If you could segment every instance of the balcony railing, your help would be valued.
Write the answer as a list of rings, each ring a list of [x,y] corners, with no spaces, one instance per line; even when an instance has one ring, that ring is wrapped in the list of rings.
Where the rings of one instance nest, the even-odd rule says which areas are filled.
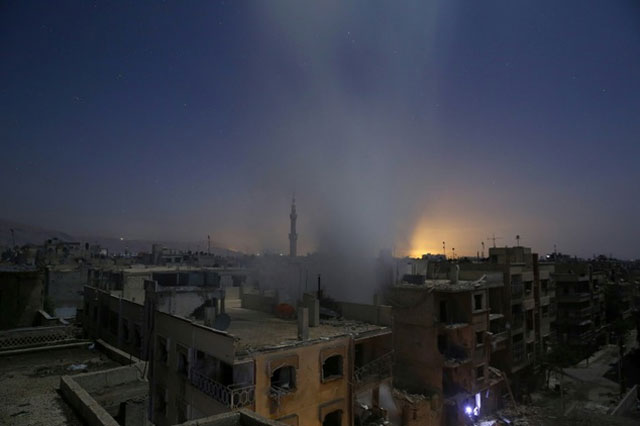
[[[382,380],[392,376],[393,352],[390,352],[374,360],[355,369],[354,374],[355,383],[360,384],[375,380]]]
[[[66,343],[77,342],[76,331],[72,326],[52,326],[50,327],[38,327],[14,329],[0,332],[0,350],[4,350],[19,349],[36,346],[61,344]]]
[[[508,333],[505,329],[505,331],[501,331],[496,333],[493,333],[492,340],[492,341],[497,343],[506,340],[508,337]]]
[[[218,402],[232,409],[236,408],[240,408],[253,403],[255,396],[255,385],[223,385],[193,369],[190,369],[190,380],[192,385]]]

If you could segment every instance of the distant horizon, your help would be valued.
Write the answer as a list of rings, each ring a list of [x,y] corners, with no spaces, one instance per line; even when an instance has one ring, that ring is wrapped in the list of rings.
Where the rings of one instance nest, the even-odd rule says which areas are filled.
[[[160,243],[164,244],[173,243],[183,246],[196,245],[201,248],[181,248],[181,250],[190,250],[196,252],[207,252],[207,239],[199,240],[180,240],[164,238],[128,238],[104,235],[81,235],[63,230],[52,229],[46,226],[29,224],[0,217],[0,226],[9,223],[36,228],[46,232],[65,234],[70,238],[71,242],[90,243],[94,240],[112,240],[125,244],[129,241],[135,243]],[[250,251],[236,250],[225,245],[217,244],[212,240],[211,248],[228,251],[249,256],[254,255],[277,255],[288,256],[285,252],[275,249],[259,251]],[[599,256],[604,256],[608,258],[613,254],[613,259],[627,261],[640,260],[640,256],[627,258],[614,255],[613,253],[595,252],[591,256],[586,256],[558,250],[556,254],[575,258],[589,260]],[[391,250],[395,258],[420,258],[424,255],[434,255],[439,256],[445,254],[441,251],[434,250],[421,252],[399,254],[392,248],[385,248]],[[521,247],[530,248],[533,252],[543,256],[554,254],[553,250],[549,251],[538,250],[525,244],[520,244]],[[465,258],[472,259],[477,257],[478,253],[455,253],[456,258]],[[44,243],[46,239],[42,241],[34,241],[27,243],[16,242],[18,246],[29,244],[38,245]],[[324,253],[315,251],[298,254],[299,257]],[[506,248],[518,247],[514,244],[508,245],[496,244],[496,248]],[[489,254],[489,250],[494,247],[485,243],[485,259]],[[452,260],[452,255],[450,251],[446,256],[447,260]],[[168,245],[166,248],[175,248]],[[57,238],[53,236],[49,238]]]

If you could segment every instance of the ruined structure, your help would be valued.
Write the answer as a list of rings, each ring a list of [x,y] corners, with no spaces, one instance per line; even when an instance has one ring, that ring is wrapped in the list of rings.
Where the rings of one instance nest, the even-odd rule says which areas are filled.
[[[421,284],[401,283],[394,286],[388,297],[393,307],[394,348],[396,359],[394,374],[394,386],[402,391],[423,396],[429,403],[426,407],[407,405],[409,413],[421,411],[421,417],[413,419],[415,423],[433,425],[462,423],[471,416],[478,416],[490,413],[501,405],[502,383],[501,374],[490,367],[492,353],[498,342],[490,331],[489,291],[503,286],[499,276],[488,277],[484,275],[473,281],[460,279],[457,267],[452,271],[450,279],[426,280]],[[409,421],[401,424],[414,424]]]

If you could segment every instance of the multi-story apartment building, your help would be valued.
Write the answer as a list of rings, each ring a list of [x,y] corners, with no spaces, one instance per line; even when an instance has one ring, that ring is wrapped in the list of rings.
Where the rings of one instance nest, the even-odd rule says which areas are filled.
[[[502,287],[501,277],[495,273],[491,278],[482,274],[475,280],[459,280],[457,267],[451,274],[451,279],[425,280],[421,283],[401,283],[395,285],[388,296],[393,308],[394,349],[396,360],[394,375],[394,386],[405,391],[426,395],[433,399],[442,398],[444,408],[439,416],[421,420],[418,424],[459,424],[471,417],[490,413],[498,407],[501,401],[502,374],[489,367],[493,350],[500,342],[490,331],[490,312],[489,295],[492,288]]]
[[[522,247],[490,248],[488,261],[483,262],[460,264],[463,271],[501,272],[503,285],[489,288],[490,325],[489,329],[494,337],[494,349],[491,360],[491,365],[508,374],[517,390],[523,377],[537,369],[538,362],[553,340],[554,323],[556,319],[555,301],[556,297],[555,284],[553,278],[554,265],[540,262],[537,254],[533,253],[530,248]]]
[[[192,300],[147,279],[145,303],[133,302],[106,291],[87,286],[85,290],[84,327],[89,335],[103,339],[127,352],[149,360],[150,418],[156,426],[169,425],[244,408],[270,419],[293,425],[352,425],[361,416],[386,416],[386,411],[380,408],[380,388],[391,385],[392,361],[392,329],[384,324],[390,324],[391,308],[370,305],[340,304],[343,317],[371,319],[371,323],[358,320],[320,319],[319,301],[312,295],[305,293],[304,304],[297,309],[298,319],[289,319],[290,309],[275,309],[273,296],[247,292],[245,299],[225,299],[225,291],[207,293],[200,308],[192,309],[188,302]],[[174,297],[174,302],[166,304],[167,297]]]
[[[606,316],[604,287],[607,280],[606,272],[600,271],[593,271],[592,266],[585,262],[557,263],[554,277],[557,288],[557,307],[558,311],[556,326],[559,342],[576,347],[592,348],[596,345],[606,343]]]

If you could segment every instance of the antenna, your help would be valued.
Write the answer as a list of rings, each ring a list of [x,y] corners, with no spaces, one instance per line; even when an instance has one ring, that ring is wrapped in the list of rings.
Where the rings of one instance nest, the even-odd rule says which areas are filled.
[[[516,247],[520,247],[520,239],[521,239],[520,235],[516,235]]]
[[[494,234],[492,234],[492,237],[487,238],[487,241],[492,241],[493,243],[493,248],[496,248],[496,240],[503,239],[500,237],[496,237],[494,232]]]
[[[484,259],[485,255],[484,256],[485,245],[484,241],[481,241],[482,251],[482,259]]]

